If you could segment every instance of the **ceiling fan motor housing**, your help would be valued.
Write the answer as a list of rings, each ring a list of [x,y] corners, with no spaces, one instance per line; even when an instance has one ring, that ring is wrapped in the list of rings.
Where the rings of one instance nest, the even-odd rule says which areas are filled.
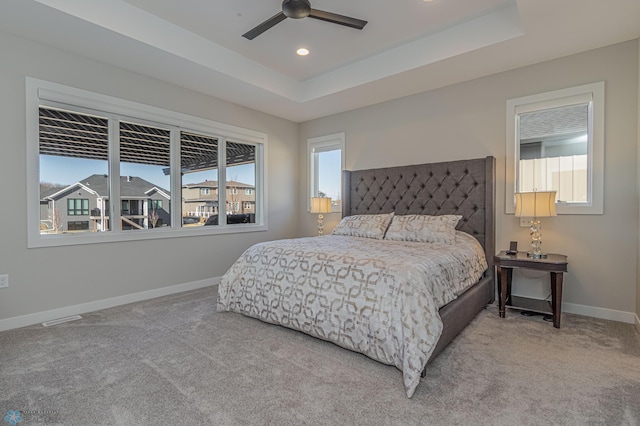
[[[284,0],[282,4],[282,11],[285,16],[289,18],[296,19],[300,19],[309,16],[311,9],[310,2],[307,0]]]

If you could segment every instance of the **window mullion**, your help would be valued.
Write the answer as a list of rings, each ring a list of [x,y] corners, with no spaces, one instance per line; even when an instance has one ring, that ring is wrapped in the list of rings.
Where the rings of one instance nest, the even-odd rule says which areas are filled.
[[[317,197],[319,190],[319,153],[314,148],[312,159],[312,178],[313,180],[311,197]]]
[[[182,224],[182,206],[180,202],[181,198],[181,181],[182,171],[180,157],[181,159],[181,152],[180,129],[172,129],[170,135],[170,180],[171,202],[170,215],[171,213],[171,228],[181,228]]]
[[[256,185],[254,189],[255,193],[255,211],[257,220],[256,221],[262,224],[266,224],[266,200],[264,195],[266,186],[265,159],[266,156],[265,151],[265,147],[262,143],[256,146]]]
[[[218,201],[219,205],[218,210],[218,224],[225,227],[227,223],[227,217],[226,194],[227,189],[226,182],[226,138],[219,138],[218,141]]]
[[[109,192],[111,201],[109,204],[110,229],[113,233],[117,234],[121,232],[120,218],[121,214],[120,187],[120,134],[119,130],[120,126],[120,120],[114,119],[109,119],[108,140],[109,138]]]

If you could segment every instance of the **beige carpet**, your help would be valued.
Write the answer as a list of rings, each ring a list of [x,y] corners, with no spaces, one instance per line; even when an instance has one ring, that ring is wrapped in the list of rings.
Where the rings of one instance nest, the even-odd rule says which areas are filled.
[[[11,424],[4,419],[8,411],[19,411],[22,421],[17,425],[37,424],[92,425],[339,425],[546,425],[640,425],[640,336],[631,325],[564,314],[560,331],[538,317],[524,317],[512,310],[501,320],[495,307],[489,307],[436,359],[411,400],[406,398],[399,371],[333,345],[298,333],[234,314],[215,312],[215,289],[203,289],[83,315],[84,319],[47,328],[35,326],[0,333],[0,424]]]

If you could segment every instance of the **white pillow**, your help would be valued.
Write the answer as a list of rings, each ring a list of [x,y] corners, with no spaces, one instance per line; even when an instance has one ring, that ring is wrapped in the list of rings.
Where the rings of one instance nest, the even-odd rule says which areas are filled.
[[[384,239],[388,240],[403,241],[410,241],[436,243],[455,244],[455,228],[457,224],[462,217],[461,215],[442,215],[438,216],[420,215],[396,215],[393,219],[385,235]]]
[[[335,235],[362,237],[377,239],[383,239],[386,231],[393,217],[393,213],[387,214],[361,215],[348,216],[343,218],[335,228],[331,234]]]

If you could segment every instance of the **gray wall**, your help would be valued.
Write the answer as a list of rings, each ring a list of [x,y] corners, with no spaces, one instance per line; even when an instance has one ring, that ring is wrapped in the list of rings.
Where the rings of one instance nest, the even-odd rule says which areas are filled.
[[[63,307],[221,276],[237,257],[251,244],[261,241],[295,236],[298,228],[295,199],[299,191],[298,174],[299,145],[297,124],[190,91],[95,61],[6,34],[0,32],[0,130],[0,201],[0,274],[10,274],[10,288],[0,290],[0,320]],[[269,230],[265,232],[193,237],[47,248],[27,249],[26,205],[25,76],[29,76],[267,133],[268,206]]]
[[[638,244],[638,208],[636,170],[638,89],[638,44],[636,40],[506,72],[432,91],[304,123],[301,127],[301,140],[346,131],[346,168],[353,169],[410,164],[494,155],[497,159],[497,250],[507,247],[510,240],[517,240],[521,248],[530,244],[528,229],[519,227],[519,222],[514,216],[505,214],[505,119],[507,99],[565,88],[604,80],[606,84],[605,187],[603,215],[565,215],[542,220],[544,247],[546,251],[568,254],[570,272],[566,275],[563,301],[573,311],[604,316],[623,313],[628,321],[636,311]],[[516,275],[514,293],[545,298],[549,291],[546,277],[542,278],[533,273],[530,280],[526,276]],[[308,188],[302,187],[298,208],[301,213],[300,234],[313,235],[315,217],[304,210]],[[329,232],[339,219],[339,214],[326,215],[326,225]],[[306,170],[306,155],[301,151],[300,168]]]

